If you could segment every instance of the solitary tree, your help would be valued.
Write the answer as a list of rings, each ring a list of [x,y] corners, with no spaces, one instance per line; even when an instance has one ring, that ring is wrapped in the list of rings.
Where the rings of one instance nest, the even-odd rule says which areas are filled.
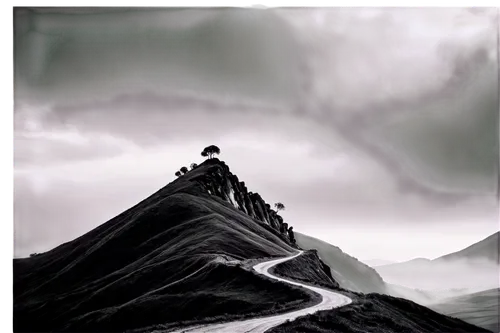
[[[295,244],[296,242],[294,235],[293,228],[294,227],[290,227],[289,226],[288,231],[289,238],[292,244]]]
[[[195,169],[198,165],[196,163],[192,163],[190,166],[191,169]]]
[[[219,155],[220,153],[220,148],[214,145],[212,145],[205,148],[204,149],[201,154],[204,157],[208,157],[210,160],[215,154]]]
[[[284,210],[285,210],[285,207],[283,203],[279,202],[278,203],[274,203],[276,204],[274,205],[277,211]]]
[[[187,167],[183,166],[180,170],[181,173],[184,174],[185,174],[189,171]]]
[[[175,176],[179,177],[180,175],[181,177],[181,172],[180,171],[176,171],[175,174]]]

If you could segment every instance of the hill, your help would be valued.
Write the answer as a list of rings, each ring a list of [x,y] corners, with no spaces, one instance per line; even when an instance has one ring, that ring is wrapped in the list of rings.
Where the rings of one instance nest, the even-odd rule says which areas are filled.
[[[389,260],[379,259],[368,259],[366,260],[361,260],[362,262],[371,267],[380,266],[384,265],[393,264],[397,263],[397,262]]]
[[[437,291],[431,290],[424,290],[425,293],[437,299],[450,298],[454,297],[463,296],[476,293],[484,290],[495,289],[495,287],[491,286],[478,286],[480,287],[470,288],[458,288],[460,289],[455,288],[444,290]]]
[[[407,300],[379,294],[369,294],[361,297],[351,304],[329,311],[321,311],[272,328],[268,333],[306,332],[325,333],[390,333],[413,332],[452,333],[466,332],[477,333],[490,331],[464,322],[458,319],[445,316],[429,309]]]
[[[319,256],[330,268],[333,279],[339,283],[340,287],[357,292],[369,293],[371,292],[386,293],[386,287],[384,281],[374,269],[361,262],[355,258],[343,252],[340,248],[310,236],[295,232],[295,237],[297,244],[303,249],[309,250],[316,249]]]
[[[499,264],[498,260],[499,250],[498,244],[499,238],[498,232],[468,247],[456,252],[448,254],[432,260],[423,258],[419,258],[400,263],[380,266],[375,267],[376,271],[383,277],[386,282],[410,288],[416,288],[431,291],[443,291],[443,289],[450,289],[463,290],[463,293],[468,293],[495,288],[498,288],[498,274]]]
[[[495,332],[500,332],[499,316],[500,310],[499,306],[500,294],[500,289],[496,288],[476,293],[450,298],[429,306],[432,309],[440,313],[464,320],[464,321]]]
[[[348,325],[355,332],[359,323],[375,323],[378,331],[392,332],[394,328],[454,328],[456,332],[478,332],[477,327],[440,314],[424,317],[419,314],[429,310],[410,302],[377,294],[364,295],[359,292],[384,291],[385,284],[376,271],[344,253],[338,248],[308,236],[295,233],[259,194],[248,191],[244,182],[240,182],[225,163],[215,159],[209,159],[121,214],[76,239],[33,257],[14,260],[14,332],[121,332],[125,331],[148,332],[156,326],[164,330],[223,321],[233,321],[251,317],[279,314],[293,310],[306,308],[326,301],[308,289],[258,274],[250,268],[265,259],[290,256],[302,247],[308,251],[273,268],[274,274],[325,289],[332,289],[356,298],[356,302],[337,314],[353,314]],[[306,317],[307,326],[312,318],[331,317],[331,312]],[[303,325],[300,318],[296,325]]]
[[[404,298],[415,302],[418,304],[425,306],[435,300],[432,296],[422,290],[409,288],[403,286],[387,283],[386,284],[386,288],[387,292],[385,294],[396,297]]]
[[[375,333],[428,332],[440,332],[444,333],[457,332],[489,332],[488,330],[442,314],[408,300],[376,293],[364,294],[343,290],[344,294],[354,300],[350,304],[330,310],[318,312],[298,318],[294,321],[285,323],[270,329],[267,333],[309,332],[326,333],[364,333],[371,332]],[[298,257],[276,267],[276,271],[280,271],[280,275],[294,279],[301,279],[304,273],[297,273],[304,267],[314,266],[306,261],[313,259],[314,253],[310,253],[309,257]],[[326,288],[336,288],[333,284],[328,285],[329,277],[325,277],[324,274],[309,274],[311,281],[315,284],[325,283]],[[320,268],[315,270],[319,272]]]
[[[294,252],[295,246],[290,239],[286,223],[256,194],[247,191],[245,184],[237,179],[225,164],[216,159],[210,159],[131,208],[107,222],[76,239],[33,257],[14,260],[14,328],[16,332],[53,331],[118,331],[162,323],[207,319],[216,316],[227,318],[248,313],[274,313],[295,307],[310,300],[310,295],[302,290],[258,276],[244,267],[245,261],[260,258],[286,256]]]
[[[422,305],[426,305],[441,297],[432,293],[405,287],[399,285],[387,283],[379,274],[375,269],[360,261],[344,252],[338,247],[310,236],[295,232],[296,243],[303,249],[315,250],[319,256],[329,267],[330,273],[333,279],[338,282],[340,288],[356,292],[369,293],[379,293],[408,299]]]

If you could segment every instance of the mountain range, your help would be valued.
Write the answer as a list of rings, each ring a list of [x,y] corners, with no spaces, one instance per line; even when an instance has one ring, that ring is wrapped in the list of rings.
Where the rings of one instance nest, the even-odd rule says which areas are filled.
[[[470,323],[490,330],[493,332],[500,332],[499,310],[500,294],[500,288],[496,288],[483,291],[445,299],[435,304],[429,305],[430,308],[441,313],[464,320]]]
[[[499,257],[499,231],[461,250],[433,259],[417,258],[404,262],[380,266],[376,266],[375,269],[383,278],[387,282],[411,288],[439,291],[445,286],[449,289],[463,289],[471,292],[475,292],[499,287],[498,273],[500,268],[498,259]]]
[[[194,332],[207,332],[210,325],[222,325],[234,333],[243,332],[244,325],[254,325],[256,332],[264,332],[263,323],[273,332],[291,332],[295,331],[324,332],[489,332],[482,328],[439,313],[408,300],[387,295],[387,285],[377,271],[329,244],[294,231],[284,220],[258,193],[249,191],[246,184],[238,179],[225,163],[216,158],[209,158],[131,208],[83,235],[46,252],[27,258],[14,259],[14,332],[131,332],[172,331],[185,327]],[[304,313],[288,322],[279,318],[296,312]],[[327,309],[319,311],[310,309],[320,309],[325,302],[332,305]]]

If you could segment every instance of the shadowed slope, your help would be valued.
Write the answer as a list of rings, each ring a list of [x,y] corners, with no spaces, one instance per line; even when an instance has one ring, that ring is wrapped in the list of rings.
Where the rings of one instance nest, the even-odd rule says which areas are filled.
[[[295,237],[298,245],[302,248],[308,250],[315,249],[322,261],[326,263],[330,268],[332,277],[339,283],[340,287],[357,292],[365,292],[363,293],[373,292],[386,293],[385,283],[375,270],[372,268],[345,253],[339,248],[330,244],[315,238],[296,232]]]
[[[308,293],[266,280],[240,267],[235,267],[227,263],[249,259],[290,255],[294,250],[280,232],[239,210],[224,200],[207,192],[205,185],[197,179],[223,167],[222,162],[215,159],[206,162],[121,214],[77,239],[34,257],[14,260],[14,319],[15,331],[83,330],[112,331],[134,328],[171,321],[200,319],[207,316],[274,310],[276,301],[282,304],[298,299],[308,300]]]
[[[407,332],[452,333],[465,332],[476,333],[489,331],[453,318],[445,316],[410,301],[380,294],[370,294],[361,296],[356,302],[333,310],[320,312],[300,318],[292,322],[283,324],[268,331],[268,333],[308,332],[327,333],[398,333]]]
[[[380,333],[398,333],[405,332],[409,333],[438,332],[446,333],[457,332],[488,332],[487,330],[473,325],[458,319],[452,318],[405,299],[375,293],[367,294],[357,293],[345,290],[339,290],[339,292],[351,298],[354,302],[332,310],[321,311],[298,318],[294,321],[285,323],[271,329],[267,333],[309,332],[326,333],[336,332],[341,333],[363,333],[367,332]],[[320,269],[321,262],[312,250],[308,256],[301,256],[276,266],[274,271],[279,271],[282,276],[293,279],[303,279],[304,274],[308,275],[308,279],[315,284],[324,284],[326,287],[336,289],[336,285],[332,285],[331,278]]]
[[[369,266],[344,252],[338,247],[310,236],[296,232],[295,236],[297,240],[297,244],[304,249],[315,249],[321,260],[327,264],[334,280],[338,283],[340,288],[346,289],[355,292],[371,293],[375,292],[392,296],[405,298],[416,302],[424,306],[436,300],[438,295],[420,290],[408,288],[398,285],[387,283],[382,278],[375,269]],[[413,261],[427,261],[427,259],[416,259]]]

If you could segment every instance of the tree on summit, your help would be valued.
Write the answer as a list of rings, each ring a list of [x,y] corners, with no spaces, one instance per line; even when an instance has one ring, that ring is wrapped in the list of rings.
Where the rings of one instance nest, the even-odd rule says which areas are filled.
[[[192,170],[196,168],[198,165],[195,163],[191,163],[190,167]]]
[[[181,173],[184,174],[185,174],[189,171],[187,167],[183,166],[180,170]]]
[[[285,207],[283,203],[279,202],[278,203],[274,203],[276,204],[274,205],[277,211],[284,210],[285,210]]]
[[[179,177],[180,175],[181,177],[181,172],[180,171],[176,171],[175,174],[175,176]]]
[[[293,227],[289,227],[287,231],[289,236],[290,241],[293,245],[294,243],[295,245],[296,241],[294,236]]]
[[[220,148],[214,145],[212,145],[205,148],[204,149],[201,154],[204,157],[208,157],[209,159],[213,158],[215,154],[219,155],[220,153]]]

